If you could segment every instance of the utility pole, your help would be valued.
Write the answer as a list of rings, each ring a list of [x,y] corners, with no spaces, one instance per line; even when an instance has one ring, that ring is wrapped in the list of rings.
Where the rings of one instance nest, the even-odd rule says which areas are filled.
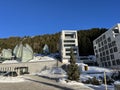
[[[104,78],[105,86],[105,90],[107,90],[107,85],[106,78],[106,74],[104,70]]]

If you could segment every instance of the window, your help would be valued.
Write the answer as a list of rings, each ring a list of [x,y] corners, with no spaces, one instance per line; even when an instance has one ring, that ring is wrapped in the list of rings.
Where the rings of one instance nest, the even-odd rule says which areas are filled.
[[[111,59],[114,59],[114,55],[112,55],[114,54],[110,55]]]
[[[100,61],[103,62],[102,58],[100,58]]]
[[[111,47],[110,52],[111,53],[113,53],[113,49]]]
[[[117,59],[116,61],[117,65],[120,65],[120,59]]]
[[[113,29],[114,34],[115,33],[119,33],[119,30],[117,29]]]
[[[64,47],[74,47],[76,45],[74,44],[65,44]]]
[[[108,46],[106,44],[104,48],[107,49],[108,49]]]
[[[104,44],[107,44],[107,42],[108,41],[104,40]]]
[[[105,62],[105,66],[107,67],[107,62]]]
[[[112,43],[110,43],[108,45],[110,49],[112,47]]]
[[[99,42],[98,44],[99,48],[101,46]]]
[[[96,49],[96,46],[94,46],[94,49]]]
[[[111,66],[111,62],[109,60],[108,65]]]
[[[103,35],[103,39],[105,39],[105,35]]]
[[[106,51],[106,55],[109,55],[109,51],[107,49]]]
[[[100,57],[102,57],[102,53],[100,53]]]
[[[103,52],[103,56],[105,56],[105,52]]]
[[[117,47],[114,47],[114,52],[117,52],[118,51]]]
[[[111,43],[111,38],[110,37],[107,39],[109,43],[110,41]]]
[[[99,52],[101,52],[101,48],[99,48]]]
[[[103,57],[103,61],[106,61],[106,59],[107,58]]]
[[[98,53],[97,49],[96,51],[95,49],[95,53]]]
[[[115,61],[115,60],[111,62],[113,63],[111,64],[116,65]]]
[[[112,46],[116,46],[116,41],[112,41]]]
[[[104,51],[104,47],[102,47],[102,51]]]
[[[102,47],[104,44],[102,41],[101,43]]]
[[[65,43],[74,43],[76,41],[74,40],[64,40]]]
[[[106,60],[110,60],[110,57],[109,56],[105,57],[108,59]]]

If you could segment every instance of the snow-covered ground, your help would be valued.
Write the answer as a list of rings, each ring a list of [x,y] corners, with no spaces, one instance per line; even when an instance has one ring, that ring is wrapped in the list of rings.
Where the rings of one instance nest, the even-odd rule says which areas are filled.
[[[95,89],[95,90],[100,89],[101,89],[101,90],[105,88],[105,85],[104,84],[100,85],[85,84],[79,82],[73,81],[66,82],[68,81],[66,81],[67,75],[65,71],[61,68],[54,68],[50,69],[47,69],[43,71],[39,72],[41,73],[36,73],[36,75],[44,76],[47,77],[52,78],[56,78],[60,80],[58,80],[59,82],[60,83],[68,85],[86,85]],[[111,76],[112,72],[112,70],[105,68],[98,67],[94,66],[88,66],[88,71],[82,70],[80,77],[80,81],[88,80],[89,78],[93,78],[95,76],[97,78],[101,77],[99,76],[103,77],[104,76],[104,72],[106,72],[106,75]],[[109,85],[106,87],[110,88],[107,90],[113,90],[114,86],[113,85]],[[77,65],[81,65],[84,70],[84,65],[87,65],[85,64],[79,64]]]
[[[10,77],[0,76],[0,83],[15,83],[24,82],[26,80],[23,78],[18,76],[16,77]]]
[[[2,62],[2,64],[9,63],[20,63],[16,60],[6,60]]]
[[[42,61],[55,60],[53,57],[47,56],[35,56],[34,59],[33,59],[28,62],[35,62]]]

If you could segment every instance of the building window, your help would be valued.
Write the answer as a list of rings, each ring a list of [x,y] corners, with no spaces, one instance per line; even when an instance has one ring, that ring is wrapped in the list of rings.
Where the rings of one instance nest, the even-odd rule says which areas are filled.
[[[120,65],[120,59],[117,59],[116,61],[117,65]]]
[[[110,52],[111,53],[113,53],[113,49],[111,47]]]
[[[100,58],[100,61],[103,62],[102,58]]]
[[[105,35],[103,35],[103,39],[105,39]]]
[[[109,55],[109,51],[107,49],[106,51],[106,55]]]
[[[116,46],[116,41],[112,41],[112,46]]]
[[[114,52],[117,52],[118,51],[117,47],[114,47]]]
[[[104,40],[104,44],[107,44],[107,42],[108,41]]]
[[[96,49],[96,46],[94,46],[94,49]]]
[[[96,51],[95,49],[95,53],[98,53],[97,49]]]
[[[102,51],[104,51],[104,47],[102,47]]]
[[[105,56],[105,52],[103,52],[103,56]]]
[[[107,62],[105,62],[105,66],[107,67]]]
[[[108,45],[110,49],[112,47],[112,43],[110,43]]]
[[[75,40],[64,40],[65,43],[75,43]]]
[[[104,48],[107,49],[108,49],[108,46],[106,44]]]
[[[108,65],[111,66],[111,62],[109,60]]]
[[[111,62],[113,63],[111,64],[116,65],[115,62],[115,60]]]
[[[102,57],[102,53],[100,53],[100,57]]]
[[[112,55],[114,54],[110,55],[111,59],[114,59],[114,55]]]
[[[109,56],[105,57],[108,59],[106,60],[110,60],[110,57]]]
[[[107,40],[109,41],[107,42],[111,42],[111,38],[109,36]]]
[[[101,46],[99,42],[98,44],[99,48]]]
[[[115,33],[119,33],[119,31],[120,30],[116,29],[111,30]]]
[[[101,52],[101,48],[99,48],[99,52]]]
[[[74,47],[76,45],[74,44],[65,44],[64,47]]]
[[[106,59],[107,58],[103,57],[103,61],[106,61]]]
[[[101,43],[102,47],[104,44],[102,41]]]

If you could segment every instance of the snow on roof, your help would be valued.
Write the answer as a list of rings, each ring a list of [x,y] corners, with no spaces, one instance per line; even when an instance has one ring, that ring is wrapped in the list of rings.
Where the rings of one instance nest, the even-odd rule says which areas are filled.
[[[0,79],[0,83],[13,83],[24,82],[25,80],[23,78],[19,77],[5,77],[1,76]]]
[[[2,62],[2,64],[9,63],[20,63],[18,61],[14,60],[4,60],[6,61]]]
[[[29,62],[33,62],[42,61],[55,60],[54,58],[47,56],[35,56],[37,57],[33,57],[35,58],[29,61]]]

